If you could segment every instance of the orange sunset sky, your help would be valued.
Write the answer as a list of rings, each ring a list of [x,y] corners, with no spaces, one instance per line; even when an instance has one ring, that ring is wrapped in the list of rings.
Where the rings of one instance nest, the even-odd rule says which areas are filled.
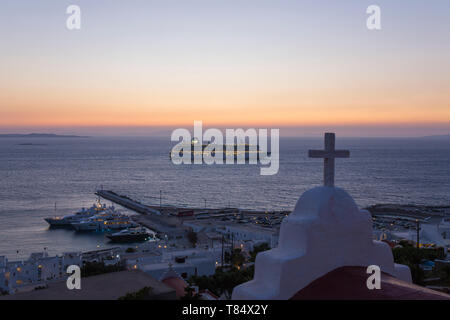
[[[133,128],[191,126],[194,120],[201,120],[208,126],[298,127],[311,128],[322,129],[354,127],[352,135],[365,135],[364,127],[371,127],[371,135],[450,134],[450,25],[448,1],[435,1],[432,6],[421,1],[413,2],[406,11],[399,1],[378,1],[382,9],[382,31],[369,31],[366,27],[365,1],[323,2],[321,6],[312,1],[245,1],[228,1],[130,1],[111,4],[106,1],[78,1],[82,14],[82,29],[72,31],[65,29],[66,1],[49,1],[27,4],[27,10],[17,1],[7,1],[0,13],[0,35],[2,39],[0,86],[0,132],[40,132],[101,133],[104,127],[117,127],[119,133],[133,134]]]

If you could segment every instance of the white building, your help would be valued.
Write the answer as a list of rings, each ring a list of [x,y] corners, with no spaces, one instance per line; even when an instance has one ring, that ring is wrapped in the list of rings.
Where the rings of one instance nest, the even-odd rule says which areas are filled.
[[[411,275],[408,267],[394,263],[392,252],[386,243],[373,240],[372,221],[369,213],[364,210],[359,210],[351,196],[342,189],[326,186],[312,189],[304,193],[298,201],[294,211],[283,221],[280,232],[280,244],[274,249],[259,253],[256,258],[254,279],[235,288],[233,292],[233,299],[289,299],[312,282],[341,267],[352,266],[366,267],[370,265],[377,265],[384,272],[407,283],[411,283]]]
[[[235,243],[235,247],[241,246],[241,243],[244,247],[246,242],[259,243],[266,242],[272,247],[277,246],[278,242],[278,234],[277,230],[270,228],[258,227],[246,225],[226,225],[221,228],[217,228],[216,231],[225,235],[228,239],[232,239]]]
[[[190,258],[181,263],[165,262],[145,265],[137,268],[145,272],[151,276],[157,279],[161,278],[162,276],[170,267],[183,277],[181,278],[187,279],[191,276],[209,276],[215,274],[215,261],[210,258]]]
[[[171,266],[175,271],[186,279],[193,275],[204,276],[214,275],[216,266],[219,264],[221,255],[221,249],[217,247],[218,248],[206,250],[197,249],[177,250],[161,249],[155,252],[147,253],[141,253],[125,254],[123,257],[129,269],[138,269],[143,271],[155,278],[159,279],[167,269]]]
[[[233,241],[234,243],[234,247],[240,247],[248,251],[252,250],[254,245],[264,242],[267,243],[271,247],[277,246],[278,242],[279,230],[278,228],[264,227],[248,224],[220,223],[221,222],[216,223],[200,221],[190,221],[188,222],[184,222],[184,225],[190,227],[195,233],[203,232],[208,235],[214,233],[220,236],[224,236],[226,240]]]
[[[31,288],[43,285],[48,281],[56,280],[66,275],[66,270],[68,266],[73,264],[82,266],[81,253],[80,252],[67,253],[57,256],[49,257],[46,252],[41,252],[39,253],[32,253],[27,260],[19,261],[10,261],[4,256],[0,257],[0,289],[5,292],[12,293],[21,288],[31,287]]]

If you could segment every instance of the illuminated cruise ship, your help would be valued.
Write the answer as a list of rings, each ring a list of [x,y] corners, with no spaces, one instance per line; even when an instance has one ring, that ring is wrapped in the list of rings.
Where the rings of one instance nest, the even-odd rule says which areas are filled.
[[[232,156],[233,160],[236,161],[241,157],[247,162],[251,159],[252,155],[255,155],[254,159],[258,160],[265,156],[265,155],[270,156],[272,152],[268,151],[267,153],[260,150],[260,145],[252,145],[247,143],[243,143],[231,145],[230,144],[216,145],[216,147],[222,147],[222,151],[218,151],[214,148],[215,144],[208,141],[202,144],[202,151],[196,151],[196,146],[200,143],[197,138],[193,138],[190,144],[181,145],[181,149],[179,152],[179,156],[182,157],[185,151],[186,152],[191,154],[191,160],[193,161],[196,154],[199,154],[203,156],[209,152],[213,158],[217,154],[222,153],[224,162],[228,156]],[[170,153],[170,160],[176,152],[172,151]],[[209,149],[205,150],[208,146]],[[214,150],[209,151],[210,149]]]

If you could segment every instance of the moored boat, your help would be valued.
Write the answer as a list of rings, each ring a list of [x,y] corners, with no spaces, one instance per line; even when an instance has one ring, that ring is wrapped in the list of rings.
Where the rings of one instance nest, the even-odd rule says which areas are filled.
[[[124,229],[137,226],[137,224],[131,220],[131,218],[126,215],[120,213],[116,211],[108,211],[103,213],[72,223],[72,227],[77,231],[81,232],[92,231],[100,232]]]
[[[93,206],[88,209],[83,208],[79,211],[74,214],[71,214],[63,216],[57,216],[45,218],[44,219],[51,227],[55,227],[70,228],[73,223],[77,222],[103,212],[107,210],[106,204],[101,204],[99,199]]]
[[[152,234],[149,232],[144,228],[129,228],[115,233],[107,234],[106,237],[110,239],[113,242],[123,243],[140,242],[146,241],[152,238]]]

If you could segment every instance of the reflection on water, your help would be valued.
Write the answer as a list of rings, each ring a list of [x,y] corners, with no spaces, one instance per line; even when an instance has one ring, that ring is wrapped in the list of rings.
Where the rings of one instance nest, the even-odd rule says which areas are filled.
[[[48,230],[44,217],[54,215],[54,205],[56,201],[58,215],[69,214],[83,207],[89,207],[95,200],[94,192],[102,186],[130,196],[145,203],[159,204],[159,193],[162,189],[163,203],[191,206],[203,206],[206,198],[208,207],[236,206],[259,209],[292,209],[300,195],[307,189],[321,184],[323,163],[321,159],[311,159],[307,157],[307,149],[322,149],[323,138],[293,139],[280,139],[280,169],[278,174],[273,176],[260,176],[258,165],[173,165],[168,156],[171,149],[170,139],[130,138],[47,139],[14,138],[0,140],[0,255],[5,254],[14,258],[18,249],[21,256],[34,251],[42,251],[45,246],[51,254],[74,250],[89,250],[112,245],[100,234],[77,234],[69,230]],[[450,204],[450,141],[430,141],[418,139],[354,139],[337,137],[336,148],[351,149],[351,159],[336,159],[336,185],[344,188],[353,196],[360,206],[382,203]]]

